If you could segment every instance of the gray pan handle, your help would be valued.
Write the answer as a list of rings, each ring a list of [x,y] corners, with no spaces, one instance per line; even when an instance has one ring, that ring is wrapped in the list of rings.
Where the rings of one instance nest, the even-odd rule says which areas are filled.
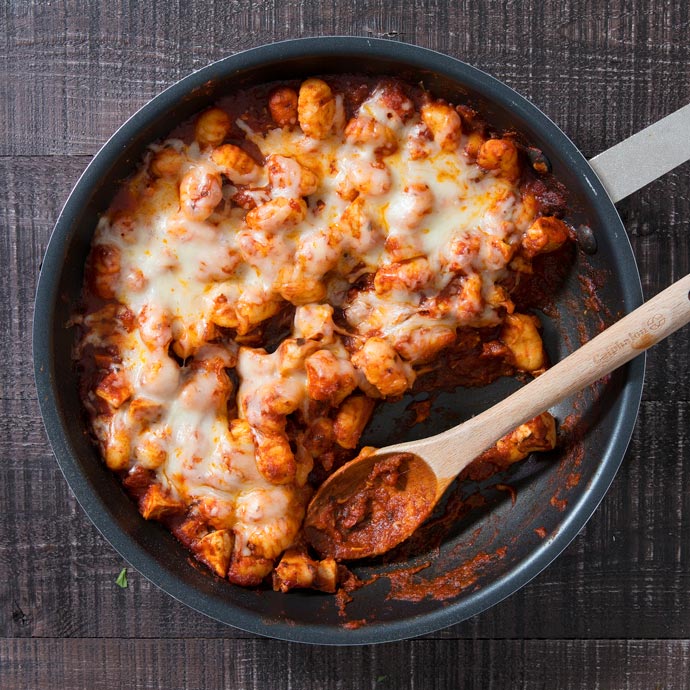
[[[690,103],[675,112],[592,158],[589,162],[614,202],[621,200],[674,168],[690,159]]]

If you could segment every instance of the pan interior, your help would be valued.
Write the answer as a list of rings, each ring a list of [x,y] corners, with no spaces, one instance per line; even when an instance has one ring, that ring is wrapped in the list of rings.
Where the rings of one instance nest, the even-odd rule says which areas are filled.
[[[383,577],[353,593],[353,601],[340,612],[333,597],[311,592],[279,593],[241,589],[214,577],[190,561],[187,553],[163,527],[143,519],[114,476],[106,469],[88,438],[74,371],[69,365],[74,333],[65,326],[79,298],[86,256],[99,213],[106,209],[119,182],[134,170],[147,144],[164,136],[178,123],[241,86],[283,79],[348,72],[398,76],[422,83],[437,96],[474,105],[495,127],[519,130],[525,139],[545,152],[557,177],[571,190],[572,224],[592,228],[599,248],[593,256],[576,251],[570,272],[556,297],[557,315],[542,315],[545,343],[551,360],[555,362],[640,301],[639,281],[629,244],[614,208],[573,144],[535,108],[495,80],[448,57],[396,43],[334,38],[278,44],[229,58],[200,71],[167,90],[124,125],[98,155],[76,187],[59,220],[46,256],[38,290],[34,334],[36,375],[45,423],[63,472],[87,513],[114,546],[142,573],[177,598],[219,620],[260,634],[301,641],[340,644],[386,641],[421,634],[467,618],[513,592],[548,564],[580,529],[612,480],[628,441],[641,393],[642,363],[634,363],[554,410],[556,418],[574,431],[566,449],[534,457],[485,482],[464,484],[454,489],[455,497],[482,496],[478,503],[440,535],[428,532],[430,546],[410,554],[404,546],[391,556],[358,565],[353,570],[362,578],[429,563],[409,581],[439,581],[482,552],[490,557],[449,598],[414,601],[391,598],[391,582]],[[412,426],[405,424],[414,395],[380,409],[362,442],[379,446],[438,433],[483,410],[520,385],[512,379],[502,379],[483,389],[462,389],[436,396],[428,421]],[[585,307],[587,281],[595,281],[603,312]],[[343,628],[346,621],[367,621],[360,628]],[[496,485],[511,486],[517,492],[514,505],[509,491]]]

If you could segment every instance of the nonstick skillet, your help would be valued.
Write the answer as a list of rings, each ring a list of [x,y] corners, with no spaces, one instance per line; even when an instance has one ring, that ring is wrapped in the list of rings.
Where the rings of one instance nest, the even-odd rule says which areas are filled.
[[[570,189],[571,224],[578,229],[578,248],[552,313],[543,317],[545,345],[553,362],[643,301],[634,255],[613,202],[686,159],[677,146],[659,157],[660,167],[636,166],[640,178],[611,176],[617,163],[646,151],[644,137],[621,149],[609,151],[593,161],[604,183],[571,141],[540,110],[501,82],[466,64],[436,52],[397,42],[350,37],[330,37],[287,41],[249,50],[216,62],[173,85],[132,116],[100,150],[77,183],[59,217],[44,258],[36,296],[33,341],[36,383],[44,422],[59,465],[83,509],[114,548],[143,575],[181,602],[218,620],[244,630],[280,639],[321,644],[360,644],[391,641],[423,634],[461,621],[489,607],[516,591],[548,565],[582,528],[606,492],[622,460],[634,427],[642,390],[645,358],[638,358],[600,384],[552,411],[568,430],[567,442],[547,457],[533,457],[488,482],[457,486],[455,497],[481,496],[475,507],[445,529],[440,548],[359,564],[352,569],[362,578],[375,580],[352,594],[353,601],[339,609],[333,596],[297,591],[288,594],[239,588],[192,564],[184,548],[160,524],[144,520],[91,443],[71,359],[74,334],[66,325],[81,292],[84,264],[99,214],[108,207],[118,182],[133,172],[147,145],[166,135],[180,122],[240,87],[279,80],[347,72],[397,76],[423,84],[436,96],[472,104],[496,128],[513,130],[546,155],[556,177]],[[362,441],[376,446],[439,432],[488,407],[520,384],[503,378],[489,387],[439,395],[426,422],[408,428],[403,422],[412,397],[380,409]],[[450,598],[390,598],[390,579],[375,576],[430,564],[411,577],[416,581],[434,581],[476,559],[478,553],[486,556]],[[582,307],[592,285],[601,308]],[[515,490],[514,505],[509,493],[495,484]]]

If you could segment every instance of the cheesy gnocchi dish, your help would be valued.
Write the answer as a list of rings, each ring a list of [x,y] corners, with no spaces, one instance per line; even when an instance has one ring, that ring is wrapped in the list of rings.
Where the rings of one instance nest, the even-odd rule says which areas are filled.
[[[537,317],[520,308],[515,296],[539,268],[539,256],[560,249],[572,234],[553,202],[555,185],[514,136],[492,130],[471,107],[438,100],[421,87],[388,78],[337,76],[253,88],[226,98],[150,147],[136,173],[124,182],[96,228],[86,270],[75,355],[92,432],[108,467],[119,474],[144,518],[162,521],[195,556],[219,576],[239,585],[256,586],[272,575],[274,588],[309,587],[334,592],[338,578],[337,563],[311,555],[300,532],[306,506],[317,484],[357,452],[360,437],[376,406],[408,392],[460,385],[484,385],[499,376],[521,372],[537,376],[547,365]],[[522,426],[488,452],[487,459],[500,467],[555,445],[554,420],[547,413]]]

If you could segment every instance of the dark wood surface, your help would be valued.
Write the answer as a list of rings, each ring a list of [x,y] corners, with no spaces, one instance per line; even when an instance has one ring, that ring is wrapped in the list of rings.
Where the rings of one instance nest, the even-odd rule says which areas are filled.
[[[91,156],[123,120],[163,88],[210,61],[259,44],[297,36],[344,34],[384,37],[438,49],[483,68],[530,98],[564,129],[589,157],[690,101],[690,9],[686,0],[567,2],[560,0],[509,2],[430,0],[397,2],[288,2],[245,0],[208,3],[165,0],[142,2],[6,2],[0,4],[0,263],[3,275],[0,320],[0,344],[6,353],[0,375],[0,687],[9,689],[270,688],[588,688],[672,689],[690,688],[690,328],[679,332],[649,354],[645,395],[633,441],[617,478],[596,514],[562,556],[527,587],[492,609],[464,623],[413,641],[358,648],[309,647],[262,639],[220,625],[175,602],[130,569],[127,590],[113,583],[124,563],[84,516],[59,472],[42,428],[33,384],[30,345],[33,298],[39,264],[58,211]],[[618,205],[639,262],[646,295],[650,296],[690,270],[690,165],[684,165]]]

